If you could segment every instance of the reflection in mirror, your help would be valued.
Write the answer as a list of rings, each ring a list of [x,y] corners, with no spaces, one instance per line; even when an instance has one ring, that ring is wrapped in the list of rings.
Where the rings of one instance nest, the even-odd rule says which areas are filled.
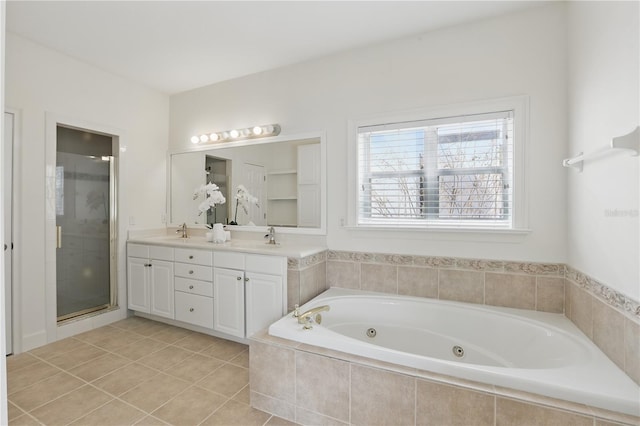
[[[169,204],[170,224],[186,224],[236,223],[241,226],[273,226],[293,228],[320,228],[322,215],[321,138],[315,137],[302,139],[228,147],[217,146],[207,150],[184,152],[170,155],[170,185]],[[194,191],[201,185],[210,182],[216,183],[227,200],[226,203],[215,207],[207,216],[199,214],[198,205],[202,200],[193,198]],[[244,187],[254,202],[237,201],[238,186]]]

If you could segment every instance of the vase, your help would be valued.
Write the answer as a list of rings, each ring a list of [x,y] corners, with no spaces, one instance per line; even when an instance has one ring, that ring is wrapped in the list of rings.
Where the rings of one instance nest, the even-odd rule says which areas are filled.
[[[216,243],[224,243],[226,239],[226,237],[224,229],[222,224],[221,223],[217,223],[213,225],[213,242]]]

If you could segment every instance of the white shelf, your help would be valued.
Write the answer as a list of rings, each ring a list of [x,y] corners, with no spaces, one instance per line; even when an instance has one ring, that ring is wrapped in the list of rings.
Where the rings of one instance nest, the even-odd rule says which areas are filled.
[[[284,169],[282,170],[276,170],[270,171],[266,174],[271,175],[288,175],[297,174],[297,170],[295,169]]]

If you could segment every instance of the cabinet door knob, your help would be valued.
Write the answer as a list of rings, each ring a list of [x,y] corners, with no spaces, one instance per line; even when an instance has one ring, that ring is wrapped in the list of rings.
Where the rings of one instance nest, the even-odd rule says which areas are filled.
[[[194,312],[194,308],[190,308],[189,310],[190,312]]]
[[[189,289],[193,289],[194,287],[195,286],[191,285],[190,284]]]
[[[250,281],[249,280],[249,278],[247,277],[243,280],[246,282]]]
[[[189,255],[188,257],[189,259],[193,259],[195,257],[193,255]]]
[[[191,270],[187,273],[192,274],[195,272],[192,270]]]
[[[150,267],[153,265],[149,263],[148,264],[144,264],[145,267]]]
[[[239,276],[235,278],[239,281],[243,279],[241,278],[243,277]]]

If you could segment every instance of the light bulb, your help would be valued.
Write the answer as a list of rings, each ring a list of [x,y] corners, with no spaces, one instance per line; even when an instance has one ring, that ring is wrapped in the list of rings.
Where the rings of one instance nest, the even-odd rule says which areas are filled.
[[[190,140],[191,140],[191,143],[195,144],[199,143],[200,139],[198,136],[192,136]]]
[[[246,128],[241,130],[241,136],[246,138],[247,137],[251,136],[251,129]]]
[[[266,125],[268,126],[264,126],[264,129],[265,133],[269,134],[273,133],[274,129],[272,125]]]
[[[208,136],[203,134],[203,135],[200,136],[200,141],[203,142],[203,143],[208,141],[209,139],[209,137]]]
[[[239,131],[235,129],[234,129],[229,132],[230,137],[235,139],[236,138],[239,136]]]
[[[227,131],[223,132],[222,133],[222,138],[226,140],[227,139],[229,138],[229,132],[225,132]]]
[[[262,134],[263,130],[262,127],[258,126],[254,126],[252,130],[253,134],[257,136],[261,134]]]
[[[212,133],[209,135],[209,139],[214,142],[218,140],[219,139],[219,135],[216,133]]]

